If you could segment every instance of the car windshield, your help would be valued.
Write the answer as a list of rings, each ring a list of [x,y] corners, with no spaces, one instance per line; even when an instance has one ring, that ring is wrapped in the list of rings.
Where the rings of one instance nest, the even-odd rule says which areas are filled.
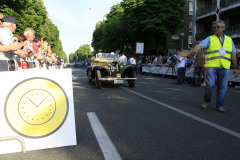
[[[98,53],[97,55],[96,53],[96,58],[103,59],[103,58],[106,59],[111,59],[116,58],[114,59],[119,59],[119,54],[115,53],[114,54],[110,53],[112,54],[108,53]]]

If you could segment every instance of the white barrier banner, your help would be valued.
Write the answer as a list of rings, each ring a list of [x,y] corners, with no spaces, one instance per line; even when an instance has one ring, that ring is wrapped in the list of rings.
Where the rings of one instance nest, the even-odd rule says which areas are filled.
[[[0,150],[0,154],[16,152],[21,152],[22,150],[21,146],[17,140],[9,140],[1,141],[5,138],[13,136],[23,139],[27,151],[34,150],[58,147],[73,145],[76,145],[76,135],[74,111],[74,105],[72,85],[72,74],[71,69],[65,69],[63,70],[24,70],[16,72],[0,72],[1,81],[0,86]]]
[[[172,75],[176,75],[177,77],[177,70],[176,66],[174,67],[160,67],[150,66],[152,67],[147,66],[143,66],[142,68],[142,72],[156,74],[161,74]],[[240,82],[240,77],[239,75],[236,79],[233,75],[233,71],[231,68],[229,71],[229,81],[236,82]],[[186,69],[185,77],[193,77],[194,69],[194,67],[190,67]]]

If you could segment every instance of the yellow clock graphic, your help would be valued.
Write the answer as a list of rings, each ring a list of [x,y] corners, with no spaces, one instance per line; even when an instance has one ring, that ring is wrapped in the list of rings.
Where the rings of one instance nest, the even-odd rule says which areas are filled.
[[[31,138],[39,138],[47,136],[52,134],[58,130],[62,126],[66,119],[68,112],[69,107],[68,100],[65,92],[61,86],[52,80],[44,78],[33,78],[22,81],[18,84],[12,89],[7,98],[5,102],[5,116],[7,121],[9,125],[14,131],[23,136]]]

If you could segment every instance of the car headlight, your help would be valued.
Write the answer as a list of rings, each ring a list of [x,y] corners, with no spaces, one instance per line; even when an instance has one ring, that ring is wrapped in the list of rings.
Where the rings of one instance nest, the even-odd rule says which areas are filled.
[[[105,65],[105,67],[106,69],[110,69],[111,67],[111,63],[107,62]]]
[[[120,68],[124,68],[126,65],[125,63],[120,63]]]

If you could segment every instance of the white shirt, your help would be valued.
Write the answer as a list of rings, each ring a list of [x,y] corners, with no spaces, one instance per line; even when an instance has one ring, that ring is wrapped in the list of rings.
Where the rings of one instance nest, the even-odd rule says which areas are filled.
[[[130,58],[128,62],[130,63],[128,64],[135,65],[136,65],[136,60],[134,58]]]
[[[0,45],[10,45],[13,35],[12,33],[8,28],[4,27],[5,28],[0,28]],[[0,52],[0,60],[6,60],[13,59],[14,57],[13,55],[5,52]]]
[[[127,57],[124,55],[123,55],[119,58],[120,62],[121,63],[127,64]]]
[[[184,59],[186,58],[182,57],[178,57],[180,56],[176,57],[178,61],[177,62],[177,68],[181,68],[181,67],[185,68],[185,60]]]
[[[12,33],[8,28],[4,27],[5,28],[0,28],[0,43],[3,45],[10,45],[13,35]]]

